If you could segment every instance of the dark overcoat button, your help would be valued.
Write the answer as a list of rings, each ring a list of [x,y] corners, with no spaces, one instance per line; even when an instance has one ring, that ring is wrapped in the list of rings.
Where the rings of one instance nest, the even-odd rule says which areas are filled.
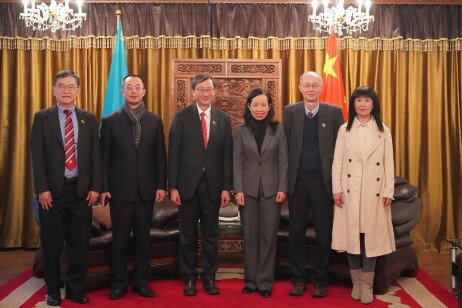
[[[377,178],[377,181],[380,181],[380,178]]]
[[[380,164],[380,162],[377,162],[377,166],[381,165]]]
[[[378,197],[381,195],[378,193],[375,195]]]

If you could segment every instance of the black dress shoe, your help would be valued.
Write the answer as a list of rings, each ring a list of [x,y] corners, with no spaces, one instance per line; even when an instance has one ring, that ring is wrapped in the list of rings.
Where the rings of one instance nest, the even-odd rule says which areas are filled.
[[[148,298],[154,297],[154,294],[152,290],[146,285],[138,287],[133,287],[133,291],[143,297]]]
[[[260,296],[264,298],[267,298],[271,297],[272,291],[270,290],[263,290],[259,291]]]
[[[125,288],[121,288],[123,289],[112,289],[109,295],[109,299],[112,300],[114,300],[121,299],[126,292],[127,294],[127,289]]]
[[[83,304],[89,303],[89,300],[87,296],[86,296],[82,293],[71,293],[66,292],[65,298],[69,300],[71,300],[76,303]]]
[[[254,289],[250,287],[246,286],[242,289],[242,294],[249,294],[257,291],[257,289]]]
[[[60,306],[61,304],[61,298],[60,294],[48,294],[47,297],[47,305],[52,306]]]
[[[197,294],[196,281],[194,280],[189,280],[185,282],[185,285],[183,293],[186,296],[194,296]]]
[[[209,295],[216,295],[220,293],[220,292],[217,286],[216,285],[214,280],[204,280],[203,283],[203,288],[206,294]]]

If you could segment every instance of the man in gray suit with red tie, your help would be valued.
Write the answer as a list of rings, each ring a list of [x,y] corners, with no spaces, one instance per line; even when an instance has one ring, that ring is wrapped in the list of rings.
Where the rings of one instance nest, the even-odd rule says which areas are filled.
[[[39,214],[41,230],[41,241],[44,264],[44,276],[48,291],[47,304],[51,306],[57,306],[61,305],[60,287],[62,283],[60,277],[59,257],[65,241],[69,267],[66,274],[66,298],[78,303],[89,303],[88,299],[83,293],[84,280],[86,275],[87,246],[89,238],[92,213],[90,206],[95,202],[101,189],[101,166],[100,149],[95,116],[73,105],[80,91],[80,77],[72,71],[65,70],[56,74],[53,83],[53,91],[57,104],[36,113],[34,117],[31,134],[32,159],[35,188],[40,203]]]
[[[184,296],[193,296],[197,294],[196,283],[196,259],[197,251],[196,244],[198,219],[200,219],[202,242],[202,278],[204,290],[209,295],[219,294],[219,290],[215,283],[215,276],[218,266],[218,242],[219,234],[218,217],[220,205],[227,206],[230,200],[229,192],[232,188],[232,135],[230,118],[226,113],[212,106],[215,95],[215,83],[211,76],[200,74],[192,79],[192,92],[195,102],[186,108],[176,113],[172,122],[169,135],[168,168],[168,180],[171,201],[179,207],[179,252],[180,274],[185,283]]]
[[[306,290],[307,278],[305,272],[305,265],[306,253],[305,246],[307,222],[310,211],[316,235],[316,249],[314,274],[309,278],[314,286],[312,292],[312,297],[325,297],[327,293],[326,285],[328,281],[327,270],[330,254],[333,213],[332,185],[331,181],[332,165],[336,139],[339,128],[343,123],[343,115],[339,107],[320,102],[319,99],[322,88],[322,79],[316,72],[306,72],[300,78],[299,89],[303,97],[303,101],[285,107],[284,114],[284,127],[287,137],[289,152],[289,225],[290,251],[290,263],[293,286],[288,294],[295,296],[301,296]]]

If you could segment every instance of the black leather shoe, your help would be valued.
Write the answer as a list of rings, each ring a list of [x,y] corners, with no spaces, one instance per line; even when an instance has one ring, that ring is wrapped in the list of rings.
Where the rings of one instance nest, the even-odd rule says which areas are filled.
[[[186,296],[194,296],[197,294],[196,281],[194,280],[189,280],[185,282],[185,285],[183,293]]]
[[[123,294],[127,293],[127,289],[125,288],[121,289],[113,289],[110,291],[109,298],[111,300],[116,300],[120,299],[125,295]]]
[[[133,291],[143,297],[148,298],[154,297],[154,292],[146,285],[138,287],[133,287]]]
[[[47,305],[52,306],[60,306],[61,304],[61,298],[59,294],[48,294],[47,297]]]
[[[217,286],[216,285],[214,280],[204,280],[203,283],[203,288],[206,294],[209,295],[216,295],[220,293],[220,292]]]
[[[247,286],[245,286],[242,290],[242,294],[249,294],[257,291],[257,290]]]
[[[260,296],[264,298],[268,298],[271,297],[272,293],[272,291],[270,290],[262,290],[260,291],[259,292]]]
[[[71,300],[76,303],[83,304],[89,303],[89,300],[87,296],[86,296],[82,293],[70,293],[66,292],[65,298],[69,300]]]

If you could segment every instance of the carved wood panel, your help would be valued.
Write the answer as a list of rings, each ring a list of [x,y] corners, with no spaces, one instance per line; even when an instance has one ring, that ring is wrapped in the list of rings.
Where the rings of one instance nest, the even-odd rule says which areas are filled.
[[[205,59],[173,59],[172,66],[173,85],[172,92],[173,102],[171,105],[171,111],[172,118],[176,111],[183,109],[192,103],[191,79],[199,73],[209,74],[216,80],[216,93],[214,105],[230,115],[232,121],[233,133],[238,123],[243,123],[243,113],[247,96],[254,88],[265,88],[272,96],[274,101],[275,115],[277,120],[282,121],[283,106],[282,97],[282,60],[239,60],[215,59],[211,60]]]

